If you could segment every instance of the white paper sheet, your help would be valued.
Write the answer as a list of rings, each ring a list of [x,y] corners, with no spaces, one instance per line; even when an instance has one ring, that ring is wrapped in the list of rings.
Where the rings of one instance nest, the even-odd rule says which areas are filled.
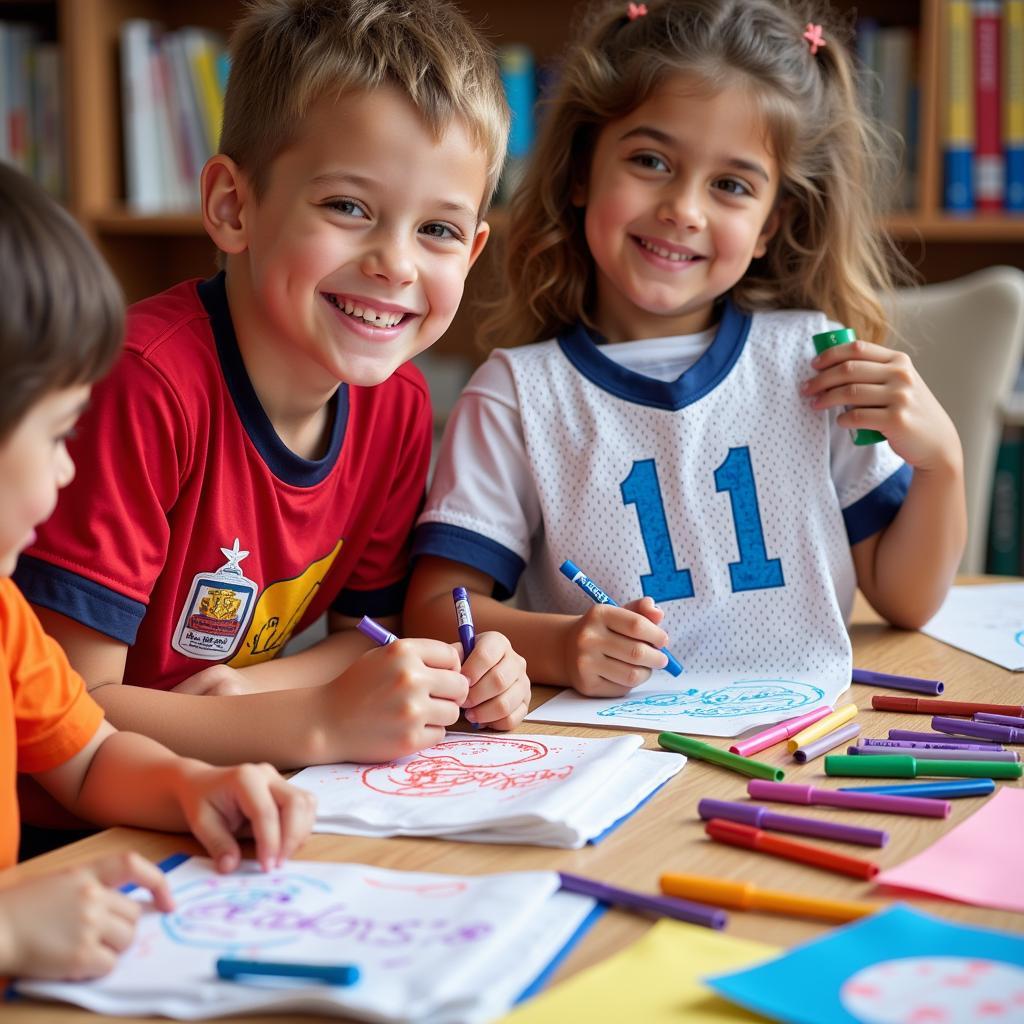
[[[921,629],[924,634],[1013,671],[1024,671],[1024,583],[952,587],[939,612]]]
[[[558,891],[558,876],[552,872],[524,872],[472,877],[392,871],[364,865],[292,861],[279,871],[262,873],[252,861],[231,876],[217,876],[206,858],[192,858],[169,875],[177,906],[169,915],[150,910],[140,920],[135,940],[109,976],[86,983],[18,982],[18,991],[70,1002],[97,1012],[120,1015],[159,1014],[183,1020],[259,1011],[313,1010],[375,1021],[413,1021],[425,1024],[478,1024],[504,1012],[578,930],[595,905],[592,900]],[[268,979],[254,985],[217,979],[215,962],[221,956],[283,961],[355,964],[362,974],[357,984],[347,987]]]
[[[290,780],[318,797],[316,832],[378,836],[403,835],[449,837],[472,841],[529,843],[573,848],[582,846],[631,811],[686,764],[682,756],[641,750],[641,738],[589,739],[573,736],[466,734],[452,733],[441,743],[409,757],[377,766],[344,764],[307,768]]]
[[[685,675],[671,688],[665,684],[665,673],[657,673],[648,682],[637,687],[626,697],[607,699],[585,697],[574,690],[566,689],[527,715],[527,720],[554,723],[719,736],[735,736],[757,726],[767,725],[803,714],[823,705],[834,705],[836,697],[848,687],[833,690],[810,678],[802,679],[763,677],[737,678],[731,675]]]

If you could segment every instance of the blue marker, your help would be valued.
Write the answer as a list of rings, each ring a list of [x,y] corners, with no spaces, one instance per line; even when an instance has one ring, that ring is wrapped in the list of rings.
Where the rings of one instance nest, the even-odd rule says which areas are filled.
[[[582,590],[597,604],[606,604],[616,607],[620,607],[611,597],[571,561],[565,560],[560,567],[561,573]],[[665,648],[660,648],[669,661],[665,669],[673,675],[678,677],[683,671],[683,667],[673,655]]]
[[[219,978],[232,981],[256,976],[307,979],[333,985],[348,986],[357,982],[360,975],[359,969],[351,965],[298,963],[250,960],[221,957],[216,962],[216,971]]]
[[[901,796],[910,796],[941,799],[988,795],[995,790],[995,782],[991,779],[983,778],[934,782],[870,786],[839,787],[840,791],[880,793]]]
[[[463,587],[457,587],[451,592],[454,600],[457,619],[459,636],[462,643],[465,659],[471,654],[475,645],[475,631],[467,589]]]

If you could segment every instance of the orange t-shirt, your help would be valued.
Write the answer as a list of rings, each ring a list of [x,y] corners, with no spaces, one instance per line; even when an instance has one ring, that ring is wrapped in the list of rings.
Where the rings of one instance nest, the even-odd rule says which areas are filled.
[[[0,578],[0,870],[16,863],[20,828],[16,781],[17,772],[43,772],[66,762],[88,744],[103,720],[103,711],[89,695],[81,676],[72,669],[62,648],[45,633],[35,614],[10,578]]]

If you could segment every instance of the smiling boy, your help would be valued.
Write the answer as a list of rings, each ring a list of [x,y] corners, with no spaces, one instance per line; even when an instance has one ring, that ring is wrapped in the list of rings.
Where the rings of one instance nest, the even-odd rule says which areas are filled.
[[[257,757],[283,767],[338,761],[381,761],[439,741],[466,704],[475,720],[510,729],[525,713],[529,690],[523,663],[499,634],[486,635],[462,666],[458,645],[411,639],[377,651],[352,626],[366,613],[397,629],[406,579],[408,534],[422,500],[429,457],[431,418],[426,384],[408,361],[439,338],[456,312],[465,278],[489,236],[484,216],[502,162],[508,117],[493,56],[461,16],[443,0],[263,0],[252,7],[231,38],[232,65],[220,151],[202,172],[204,226],[222,254],[223,272],[207,281],[187,281],[130,309],[125,356],[95,395],[72,452],[82,468],[65,501],[19,566],[18,580],[112,719],[187,753],[225,763]],[[289,658],[274,660],[288,639],[327,610],[331,633],[322,643]]]

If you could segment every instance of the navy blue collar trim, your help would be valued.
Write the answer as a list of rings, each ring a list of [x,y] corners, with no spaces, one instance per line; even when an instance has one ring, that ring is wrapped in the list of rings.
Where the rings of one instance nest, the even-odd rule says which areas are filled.
[[[243,426],[267,466],[277,478],[288,484],[303,487],[318,484],[327,477],[336,464],[344,441],[349,409],[348,385],[343,382],[327,404],[331,424],[331,434],[327,452],[323,458],[309,461],[296,454],[283,443],[262,406],[251,382],[239,350],[227,300],[224,272],[197,285],[198,296],[209,315],[222,372]]]
[[[725,299],[722,317],[711,345],[697,361],[674,381],[660,381],[621,366],[602,353],[594,338],[581,323],[558,337],[559,346],[566,357],[580,373],[597,386],[618,398],[638,404],[676,411],[696,401],[714,389],[727,375],[743,350],[752,322],[751,315],[738,310],[730,299]]]

